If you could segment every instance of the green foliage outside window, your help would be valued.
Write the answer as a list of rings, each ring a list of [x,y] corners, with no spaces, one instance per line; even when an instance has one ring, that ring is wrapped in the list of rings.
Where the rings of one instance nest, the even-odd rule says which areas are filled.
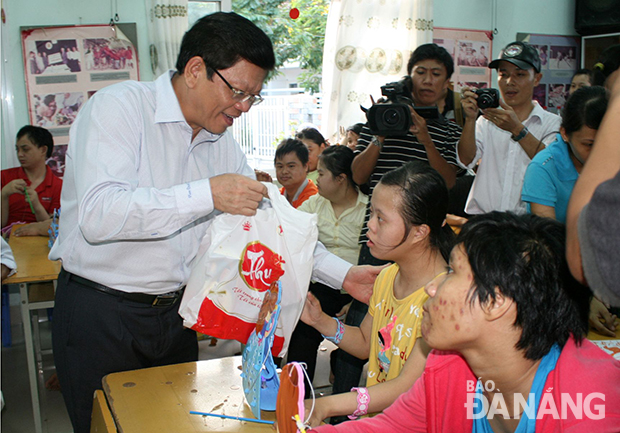
[[[232,0],[232,7],[233,11],[251,20],[269,36],[273,43],[276,56],[276,68],[280,68],[285,62],[299,62],[302,72],[298,80],[301,87],[312,93],[318,92],[321,81],[321,73],[326,24],[330,0]],[[297,8],[301,15],[296,19],[291,19],[289,13],[292,8]]]

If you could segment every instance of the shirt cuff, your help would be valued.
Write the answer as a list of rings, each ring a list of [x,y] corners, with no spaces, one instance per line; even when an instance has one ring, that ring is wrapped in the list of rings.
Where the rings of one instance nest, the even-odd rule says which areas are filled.
[[[341,289],[345,278],[349,270],[353,265],[333,254],[329,252],[321,242],[317,242],[314,253],[314,264],[312,276],[312,280],[326,285],[337,290]]]
[[[209,179],[201,179],[201,180],[189,182],[174,187],[174,192],[177,204],[177,208],[180,216],[192,219],[197,219],[202,216],[210,214],[214,210],[214,206]]]
[[[543,198],[533,196],[525,194],[522,194],[521,199],[522,201],[530,203],[534,203],[551,207],[555,207],[557,202]]]
[[[469,165],[466,165],[460,160],[458,152],[458,145],[457,143],[456,152],[456,161],[458,165],[459,166],[465,169],[473,169],[476,165],[481,156],[478,146],[476,149],[476,153],[472,161]]]

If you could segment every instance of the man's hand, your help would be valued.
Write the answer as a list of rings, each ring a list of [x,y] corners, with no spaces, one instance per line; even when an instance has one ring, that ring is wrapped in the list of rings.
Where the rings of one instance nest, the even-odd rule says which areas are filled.
[[[40,202],[39,201],[38,195],[36,191],[36,189],[31,186],[27,186],[26,188],[27,194],[28,192],[28,197],[30,200],[33,206]]]
[[[259,182],[264,182],[271,183],[274,181],[273,180],[270,174],[266,172],[261,170],[255,169],[254,172],[255,172],[256,178]]]
[[[417,114],[413,108],[409,107],[410,113],[411,111],[412,125],[409,131],[420,139],[425,138],[427,135],[430,140],[430,136],[428,132],[426,121],[424,118]]]
[[[368,303],[373,292],[373,288],[375,280],[379,273],[389,265],[379,266],[360,265],[351,267],[345,277],[343,284],[343,289],[350,295],[357,300],[366,304]]]
[[[590,326],[599,334],[611,337],[615,337],[615,334],[618,318],[610,313],[607,306],[597,299],[598,298],[593,297],[591,302],[589,320]],[[606,322],[602,324],[601,319]]]
[[[462,89],[462,94],[461,103],[465,117],[468,119],[476,120],[479,110],[479,106],[478,108],[477,101],[478,95],[473,91],[469,88],[466,87]]]
[[[224,212],[236,215],[254,216],[256,211],[262,199],[267,196],[267,190],[266,186],[257,181],[242,175],[236,174],[225,174],[211,178],[210,182],[213,200],[215,209]]]
[[[500,100],[500,104],[501,108],[490,108],[483,110],[483,116],[500,128],[514,135],[518,135],[524,127],[518,118],[514,110],[508,105],[504,101]]]
[[[23,195],[27,186],[26,180],[21,179],[14,179],[2,188],[2,195],[6,197],[18,193]]]

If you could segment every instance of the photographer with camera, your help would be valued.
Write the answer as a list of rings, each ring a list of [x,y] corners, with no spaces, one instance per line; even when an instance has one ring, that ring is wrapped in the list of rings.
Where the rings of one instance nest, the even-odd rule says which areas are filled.
[[[537,102],[532,100],[534,89],[542,78],[540,58],[536,49],[525,42],[514,42],[507,45],[501,53],[500,58],[491,62],[488,67],[498,70],[498,86],[503,100],[499,100],[496,89],[484,89],[474,92],[468,88],[464,90],[462,99],[463,111],[466,118],[461,138],[457,146],[459,163],[465,168],[473,168],[480,159],[476,177],[467,201],[465,212],[469,214],[479,214],[496,210],[526,213],[526,205],[521,199],[521,192],[525,171],[532,158],[545,147],[545,143],[550,143],[559,129],[561,120],[559,116],[544,110]],[[484,114],[476,119],[480,108]]]
[[[353,179],[357,185],[369,184],[369,198],[384,174],[410,161],[417,160],[427,163],[440,173],[449,188],[454,185],[458,168],[456,157],[456,144],[460,138],[461,129],[456,123],[448,121],[439,114],[437,104],[445,95],[454,67],[453,59],[445,49],[434,44],[423,44],[412,53],[407,66],[408,77],[398,82],[389,83],[382,87],[382,93],[388,100],[384,103],[375,104],[367,111],[368,123],[361,131],[352,168]],[[342,351],[337,352],[334,372],[335,378],[333,393],[349,392],[351,388],[357,386],[365,362]],[[381,264],[386,263],[372,257],[366,245],[370,205],[366,210],[360,241],[361,249],[358,263],[371,264]],[[351,326],[359,326],[367,311],[368,306],[354,300],[344,323]]]

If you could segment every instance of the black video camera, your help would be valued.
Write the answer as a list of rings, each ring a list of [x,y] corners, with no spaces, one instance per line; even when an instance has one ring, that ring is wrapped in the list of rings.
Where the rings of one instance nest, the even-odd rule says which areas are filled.
[[[382,95],[387,98],[387,102],[379,103],[372,105],[369,110],[365,110],[369,126],[373,134],[384,136],[402,136],[406,135],[412,125],[411,113],[408,107],[412,107],[421,116],[428,119],[435,119],[439,117],[439,113],[437,107],[415,107],[411,97],[413,84],[410,76],[405,76],[400,81],[389,83],[381,87]]]
[[[487,89],[478,89],[474,92],[478,95],[477,104],[480,109],[493,108],[499,107],[499,103],[500,95],[498,89],[489,88]]]

